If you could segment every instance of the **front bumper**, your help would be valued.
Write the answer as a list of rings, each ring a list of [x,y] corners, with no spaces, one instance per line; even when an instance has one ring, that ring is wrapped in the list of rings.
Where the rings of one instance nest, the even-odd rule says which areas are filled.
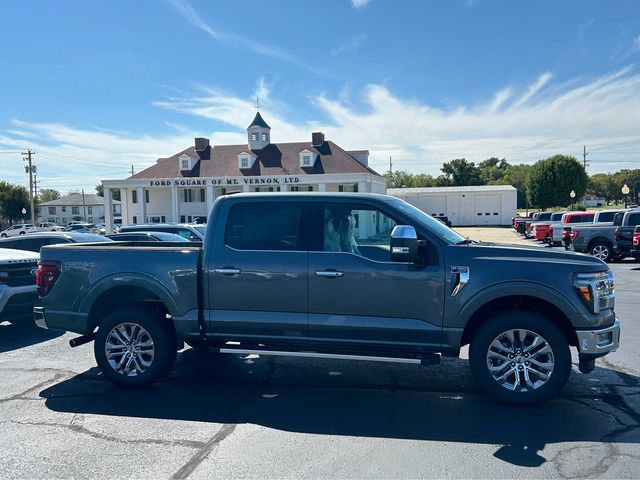
[[[594,330],[580,330],[576,331],[578,342],[578,350],[580,355],[601,356],[614,351],[618,349],[620,334],[620,321],[616,319],[613,325],[605,328]]]

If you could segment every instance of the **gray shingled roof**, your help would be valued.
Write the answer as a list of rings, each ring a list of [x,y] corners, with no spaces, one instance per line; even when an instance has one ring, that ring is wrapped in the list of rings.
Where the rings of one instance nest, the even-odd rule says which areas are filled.
[[[82,194],[78,193],[65,196],[55,200],[38,204],[41,206],[78,206],[83,204]],[[84,193],[84,206],[104,205],[104,198],[97,195]],[[119,204],[121,201],[113,200],[113,204]]]
[[[251,151],[247,145],[224,145],[211,147],[210,159],[201,158],[191,171],[180,172],[178,161],[179,156],[185,153],[196,159],[200,157],[192,146],[168,158],[159,159],[157,163],[129,178],[136,179],[160,178],[245,176],[326,174],[341,173],[367,173],[378,175],[374,170],[362,164],[347,152],[331,141],[325,141],[322,146],[314,146],[309,142],[284,143],[270,144],[262,149],[251,152],[258,157],[250,169],[238,169],[237,154]],[[300,167],[299,153],[305,149],[318,154],[318,158],[312,167]]]

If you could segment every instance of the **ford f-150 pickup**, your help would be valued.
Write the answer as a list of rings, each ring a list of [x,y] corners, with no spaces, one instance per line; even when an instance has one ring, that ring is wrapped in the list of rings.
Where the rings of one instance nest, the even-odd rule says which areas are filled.
[[[424,364],[437,364],[441,355],[458,357],[461,347],[470,343],[469,362],[477,382],[494,398],[516,404],[532,404],[549,400],[564,387],[571,369],[570,346],[578,349],[580,370],[588,374],[594,367],[594,359],[618,348],[620,324],[615,315],[613,277],[605,263],[593,257],[538,248],[482,243],[467,239],[420,210],[396,198],[377,194],[315,193],[257,193],[218,197],[211,211],[202,247],[149,247],[124,243],[43,247],[37,281],[41,304],[34,312],[38,326],[80,333],[71,346],[93,341],[96,361],[106,378],[120,385],[141,388],[159,380],[169,372],[183,343],[223,353],[300,356]]]

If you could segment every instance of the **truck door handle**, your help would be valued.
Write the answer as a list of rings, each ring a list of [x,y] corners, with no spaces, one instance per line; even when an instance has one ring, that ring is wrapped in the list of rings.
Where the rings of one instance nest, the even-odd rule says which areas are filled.
[[[239,275],[241,272],[241,270],[237,268],[231,267],[225,267],[221,268],[214,268],[214,272],[219,274],[228,275]]]
[[[336,271],[332,270],[328,270],[326,271],[317,271],[315,272],[316,276],[322,277],[333,278],[341,277],[343,276],[343,272]]]

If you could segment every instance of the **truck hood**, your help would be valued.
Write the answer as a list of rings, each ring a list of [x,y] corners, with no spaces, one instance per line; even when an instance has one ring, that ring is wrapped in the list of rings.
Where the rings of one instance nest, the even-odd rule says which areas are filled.
[[[14,249],[0,248],[0,265],[17,263],[38,261],[39,255],[34,252]]]
[[[561,264],[566,267],[575,268],[575,271],[586,272],[607,271],[608,267],[606,263],[596,258],[591,256],[573,252],[554,250],[542,247],[494,243],[482,243],[478,244],[458,245],[454,247],[468,250],[461,250],[477,260],[490,260],[516,262],[520,263],[525,262],[538,263]]]

